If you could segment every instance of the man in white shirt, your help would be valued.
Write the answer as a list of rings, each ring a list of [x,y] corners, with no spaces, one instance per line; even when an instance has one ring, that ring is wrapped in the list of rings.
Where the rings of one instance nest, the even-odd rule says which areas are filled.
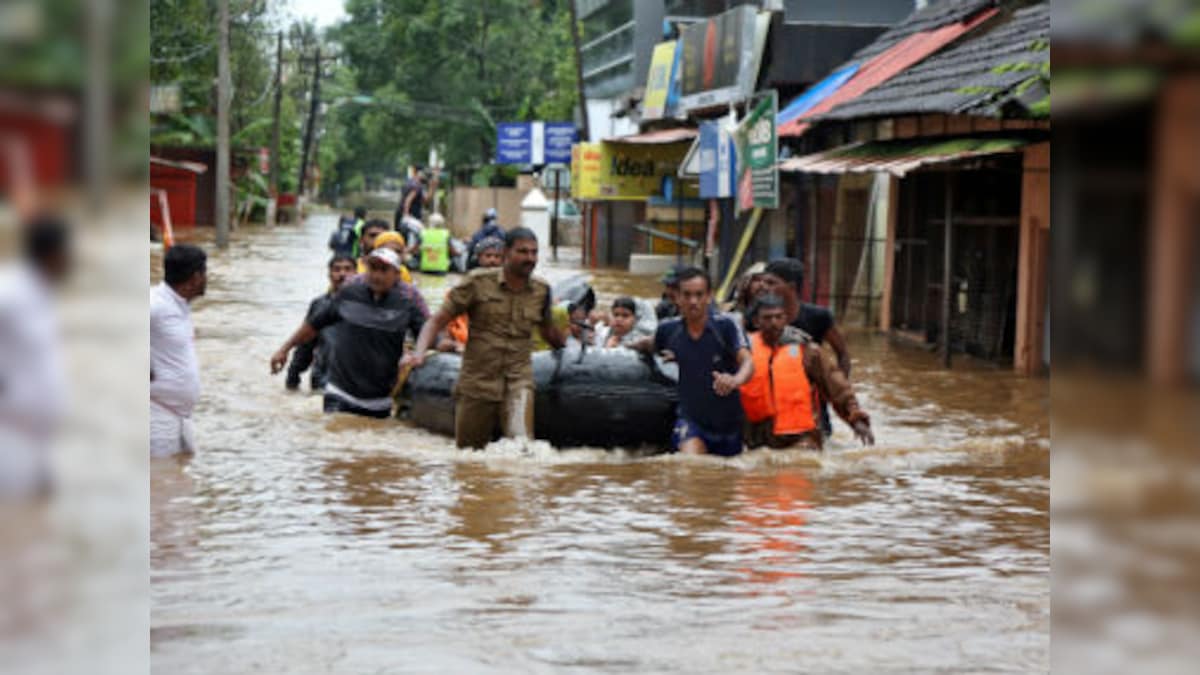
[[[164,254],[164,280],[150,290],[150,453],[156,457],[195,452],[191,416],[199,396],[199,371],[194,342],[194,332],[189,303],[206,292],[206,255],[202,249],[189,245],[175,245]]]
[[[67,396],[66,371],[63,361],[53,291],[67,276],[70,265],[69,231],[66,225],[54,217],[38,216],[21,226],[25,258],[15,264],[0,266],[0,498],[22,498],[44,493],[51,485],[49,452],[54,433],[64,416]]]

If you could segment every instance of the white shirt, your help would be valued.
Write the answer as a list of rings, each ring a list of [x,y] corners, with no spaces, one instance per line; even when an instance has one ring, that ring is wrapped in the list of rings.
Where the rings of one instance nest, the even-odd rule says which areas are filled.
[[[46,440],[64,415],[67,397],[66,372],[63,361],[54,298],[46,282],[37,270],[25,263],[0,268],[0,425],[40,440]]]
[[[161,282],[150,290],[150,355],[152,379],[150,383],[150,400],[183,417],[190,417],[198,399],[200,387],[198,362],[195,354],[194,331],[188,302],[165,283]]]

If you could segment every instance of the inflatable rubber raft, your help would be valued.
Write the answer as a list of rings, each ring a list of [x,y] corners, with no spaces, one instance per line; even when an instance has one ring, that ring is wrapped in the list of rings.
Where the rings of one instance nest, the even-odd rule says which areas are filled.
[[[535,437],[560,448],[582,446],[631,448],[646,445],[668,446],[677,400],[677,365],[624,349],[588,348],[537,352],[532,357],[535,392]],[[411,372],[405,387],[409,408],[408,418],[419,426],[434,432],[453,436],[454,430],[454,389],[461,365],[461,356],[444,352],[428,358],[424,366]]]

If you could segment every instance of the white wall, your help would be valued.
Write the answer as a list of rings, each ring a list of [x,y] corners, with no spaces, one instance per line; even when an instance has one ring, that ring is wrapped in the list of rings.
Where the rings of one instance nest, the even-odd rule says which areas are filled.
[[[639,127],[627,117],[619,118],[612,118],[612,112],[616,107],[617,101],[612,99],[589,99],[587,101],[589,129],[589,142],[597,142],[604,139],[637,133]]]

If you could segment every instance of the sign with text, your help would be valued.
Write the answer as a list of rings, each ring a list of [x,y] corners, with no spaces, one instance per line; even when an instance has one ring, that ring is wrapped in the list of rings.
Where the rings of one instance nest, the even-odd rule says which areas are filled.
[[[547,163],[567,163],[571,161],[571,147],[576,139],[575,125],[570,122],[506,122],[497,124],[496,164],[524,164],[539,165]]]
[[[643,200],[661,193],[664,177],[674,175],[689,146],[688,141],[679,143],[652,145],[613,143],[578,143],[573,150],[571,189],[573,197],[588,200]],[[676,186],[682,197],[697,196],[695,188],[685,184]]]
[[[544,126],[544,145],[543,162],[533,162],[539,164],[546,163],[568,164],[571,160],[571,149],[577,138],[577,131],[573,122],[547,122]]]
[[[736,158],[732,137],[719,121],[706,121],[701,123],[699,139],[699,184],[700,196],[705,199],[730,197],[734,194]]]
[[[672,115],[675,101],[672,100],[672,94],[677,94],[677,75],[679,59],[677,41],[669,41],[658,44],[654,49],[647,81],[643,107],[643,120],[656,120]]]
[[[776,127],[777,107],[777,91],[771,90],[758,94],[752,101],[751,112],[738,128],[737,133],[739,179],[738,184],[738,204],[740,210],[755,208],[777,208],[779,203],[778,151]]]

